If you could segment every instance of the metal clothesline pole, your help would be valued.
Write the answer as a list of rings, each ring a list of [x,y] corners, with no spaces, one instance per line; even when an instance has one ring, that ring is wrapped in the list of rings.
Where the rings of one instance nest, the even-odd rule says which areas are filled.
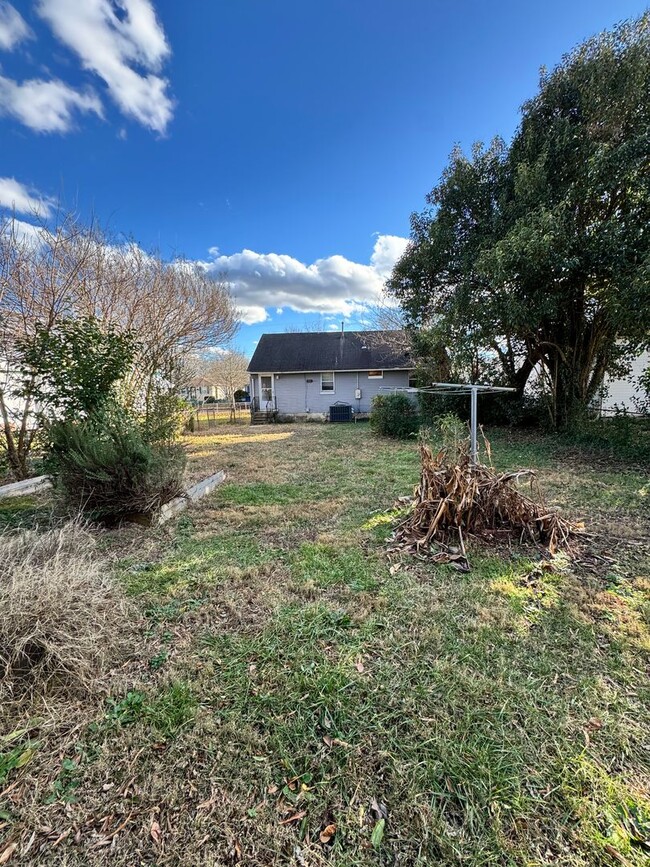
[[[475,467],[478,462],[477,429],[477,395],[478,391],[476,387],[472,387],[471,391],[470,406],[470,429],[471,433],[470,448],[470,457],[471,465]]]
[[[396,391],[405,391],[411,393],[427,393],[432,394],[437,393],[446,396],[465,394],[470,394],[470,458],[471,466],[476,466],[478,462],[478,445],[477,441],[478,421],[478,394],[501,393],[515,392],[516,388],[462,383],[433,383],[429,386],[419,388],[415,387],[382,386],[382,390]]]

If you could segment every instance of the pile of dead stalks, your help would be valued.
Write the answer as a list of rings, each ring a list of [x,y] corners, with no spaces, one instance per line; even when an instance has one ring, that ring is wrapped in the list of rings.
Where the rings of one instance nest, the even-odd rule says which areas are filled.
[[[493,543],[517,541],[521,543],[527,541],[543,547],[551,556],[561,549],[571,554],[571,542],[582,530],[582,526],[567,520],[544,506],[534,470],[526,469],[498,474],[493,468],[480,464],[472,465],[466,449],[458,449],[455,462],[448,462],[445,448],[435,454],[427,443],[420,443],[421,477],[412,499],[408,500],[408,513],[396,528],[390,543],[390,553],[406,552],[426,556],[436,562],[450,563],[462,571],[470,569],[464,542],[469,535]],[[524,495],[517,485],[524,479],[528,481],[530,496]]]

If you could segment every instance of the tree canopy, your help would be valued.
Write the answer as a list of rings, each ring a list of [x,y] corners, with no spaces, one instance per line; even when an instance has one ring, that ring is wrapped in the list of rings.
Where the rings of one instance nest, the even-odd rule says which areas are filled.
[[[214,279],[199,266],[181,259],[165,260],[155,251],[147,252],[134,243],[112,238],[94,224],[83,225],[71,214],[57,213],[51,224],[45,221],[28,225],[0,212],[0,461],[6,454],[12,474],[19,480],[30,473],[29,454],[38,431],[39,414],[34,412],[35,403],[51,403],[54,394],[62,401],[56,411],[66,414],[74,409],[89,412],[88,395],[119,379],[122,403],[150,419],[160,414],[153,410],[166,401],[172,403],[180,384],[188,358],[207,347],[229,341],[238,330],[238,314],[225,282]],[[122,360],[129,355],[128,369],[122,371]]]
[[[483,365],[496,365],[499,379],[522,392],[535,369],[544,388],[554,425],[569,426],[596,395],[607,373],[621,374],[626,360],[650,341],[650,90],[650,17],[647,13],[581,44],[550,72],[542,71],[538,94],[523,105],[520,125],[509,147],[498,137],[487,147],[477,144],[469,157],[456,148],[439,182],[429,194],[425,210],[411,217],[411,243],[396,266],[386,288],[399,300],[411,325],[423,332],[431,344],[442,344],[455,359],[483,358]]]

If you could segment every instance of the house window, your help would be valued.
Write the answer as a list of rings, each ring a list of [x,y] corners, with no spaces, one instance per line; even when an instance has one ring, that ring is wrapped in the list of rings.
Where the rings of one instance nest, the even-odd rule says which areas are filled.
[[[410,371],[409,374],[408,384],[409,388],[418,388],[418,378],[416,375],[415,371]]]
[[[334,372],[324,372],[320,374],[321,382],[321,392],[335,392],[334,377]]]
[[[368,372],[368,379],[383,379],[383,370],[371,370],[369,371]]]
[[[267,403],[273,400],[273,379],[272,375],[260,375],[260,383],[261,397],[262,401],[267,402]]]

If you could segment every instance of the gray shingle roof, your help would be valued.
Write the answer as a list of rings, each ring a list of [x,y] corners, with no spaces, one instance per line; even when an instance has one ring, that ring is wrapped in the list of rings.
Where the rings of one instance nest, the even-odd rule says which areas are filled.
[[[402,350],[400,339],[395,339],[403,333],[397,332],[367,331],[341,333],[336,332],[262,334],[247,370],[254,373],[339,371],[348,370],[368,370],[411,369],[415,366],[407,351]]]

